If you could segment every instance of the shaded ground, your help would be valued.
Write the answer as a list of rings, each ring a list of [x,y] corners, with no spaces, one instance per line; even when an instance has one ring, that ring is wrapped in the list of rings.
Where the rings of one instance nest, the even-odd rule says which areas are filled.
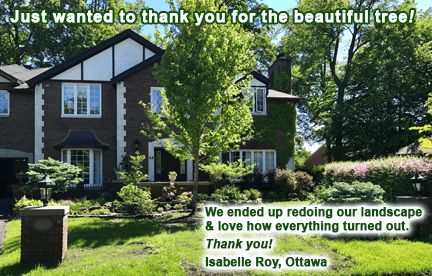
[[[202,223],[204,218],[202,212],[198,212],[195,216],[190,216],[189,213],[173,213],[169,215],[164,215],[163,220],[164,226],[169,227],[177,227],[183,224],[185,224],[188,226],[197,226],[201,221]]]

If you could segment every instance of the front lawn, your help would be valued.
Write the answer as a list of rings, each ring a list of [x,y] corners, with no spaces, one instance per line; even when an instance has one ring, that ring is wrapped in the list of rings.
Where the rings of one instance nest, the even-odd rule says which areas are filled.
[[[133,219],[69,218],[69,235],[67,259],[57,266],[20,265],[20,232],[21,222],[14,220],[8,224],[7,235],[0,261],[0,275],[139,275],[200,275],[209,274],[201,266],[204,255],[204,232],[198,225],[176,224],[165,225],[161,220]],[[387,275],[401,274],[430,275],[432,271],[432,244],[424,242],[416,242],[398,239],[394,240],[363,241],[351,239],[327,239],[320,236],[279,235],[273,252],[275,256],[281,257],[293,254],[323,255],[331,259],[331,269],[323,272],[305,272],[295,271],[291,274],[339,275]],[[269,271],[251,270],[243,274],[256,275],[268,275]],[[282,272],[282,274],[290,274],[288,270]]]

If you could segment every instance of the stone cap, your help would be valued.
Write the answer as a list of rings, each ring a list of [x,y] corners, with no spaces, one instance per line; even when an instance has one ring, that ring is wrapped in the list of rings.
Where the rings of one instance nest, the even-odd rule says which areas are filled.
[[[69,212],[69,206],[43,206],[45,207],[39,206],[33,206],[29,207],[26,207],[22,209],[19,210],[19,216],[23,217],[24,216],[64,216],[68,214]]]

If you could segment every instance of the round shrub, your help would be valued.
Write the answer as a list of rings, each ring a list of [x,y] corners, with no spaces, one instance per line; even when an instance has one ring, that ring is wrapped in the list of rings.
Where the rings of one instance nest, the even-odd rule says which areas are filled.
[[[328,204],[353,203],[383,203],[383,196],[385,192],[379,185],[375,185],[370,182],[361,182],[355,181],[351,184],[343,182],[339,182],[335,183],[333,187],[323,192],[320,196],[321,200]]]
[[[251,200],[255,200],[261,197],[261,192],[255,189],[251,189],[249,190],[245,190],[244,193],[246,195],[247,199]]]
[[[278,167],[275,171],[275,190],[279,193],[280,193],[282,197],[287,198],[291,197],[294,192],[296,188],[296,182],[294,174],[289,171],[285,169],[278,169]]]
[[[151,194],[149,188],[142,189],[132,184],[130,184],[123,187],[118,194],[123,201],[119,204],[125,209],[127,213],[134,214],[151,214],[155,206],[150,198]]]
[[[296,182],[296,192],[300,195],[307,192],[311,191],[314,186],[314,184],[312,176],[311,176],[305,172],[302,171],[298,171],[294,173],[294,175]]]
[[[299,171],[305,172],[311,176],[312,176],[313,181],[314,183],[314,187],[318,186],[324,179],[324,175],[326,166],[325,165],[321,165],[319,166],[304,166],[296,167],[295,170],[296,172]]]
[[[219,199],[224,200],[242,200],[246,198],[246,196],[240,192],[239,188],[232,185],[227,185],[217,190],[209,197],[213,200]]]

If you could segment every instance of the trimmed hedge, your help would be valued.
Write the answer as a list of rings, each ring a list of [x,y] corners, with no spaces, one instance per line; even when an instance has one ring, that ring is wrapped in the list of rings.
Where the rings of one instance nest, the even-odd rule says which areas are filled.
[[[335,182],[344,182],[351,183],[355,181],[366,182],[371,182],[382,187],[385,191],[384,200],[388,201],[396,196],[410,196],[416,194],[416,190],[410,180],[416,171],[420,173],[428,179],[423,184],[422,196],[432,196],[432,161],[424,157],[400,156],[391,156],[391,157],[375,159],[364,162],[340,162],[327,164],[324,175],[324,182],[327,187],[333,186]]]

